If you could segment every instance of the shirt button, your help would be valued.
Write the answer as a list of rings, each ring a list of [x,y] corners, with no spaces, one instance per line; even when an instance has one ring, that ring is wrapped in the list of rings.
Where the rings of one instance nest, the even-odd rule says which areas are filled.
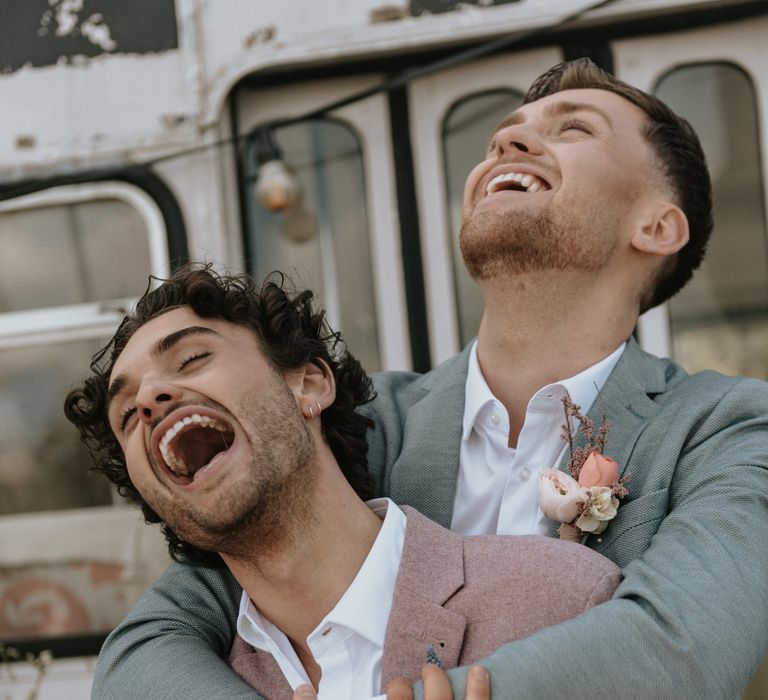
[[[531,476],[531,472],[529,468],[525,467],[520,470],[520,479],[524,481],[525,481],[529,480]]]
[[[498,425],[500,422],[500,417],[498,413],[494,411],[490,415],[490,420],[494,425]]]

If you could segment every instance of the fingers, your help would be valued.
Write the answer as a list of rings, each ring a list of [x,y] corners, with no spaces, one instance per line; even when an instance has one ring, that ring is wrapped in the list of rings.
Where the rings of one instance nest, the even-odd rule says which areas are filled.
[[[413,696],[410,682],[404,678],[395,678],[387,685],[386,692],[387,700],[412,700]]]
[[[487,670],[480,666],[472,666],[468,674],[465,700],[490,700],[490,683]]]
[[[292,700],[316,700],[317,696],[312,686],[304,684],[297,687],[293,693]]]
[[[451,685],[447,675],[444,670],[435,665],[430,664],[422,668],[422,678],[424,686],[424,700],[453,700],[453,694]]]
[[[422,677],[424,689],[423,700],[454,700],[451,684],[445,671],[434,665],[427,665],[422,670]],[[490,683],[487,671],[482,666],[472,666],[468,672],[466,690],[464,700],[490,700]],[[413,696],[410,682],[403,678],[396,678],[387,685],[387,700],[412,700]],[[303,698],[294,698],[294,700],[303,700]]]

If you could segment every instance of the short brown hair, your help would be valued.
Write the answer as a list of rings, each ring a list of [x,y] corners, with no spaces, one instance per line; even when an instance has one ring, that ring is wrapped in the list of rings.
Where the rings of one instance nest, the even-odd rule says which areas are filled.
[[[661,268],[640,301],[641,313],[664,302],[682,289],[702,262],[713,226],[711,182],[704,153],[698,137],[688,121],[677,115],[659,99],[619,80],[586,58],[558,64],[536,79],[525,96],[524,103],[529,103],[564,90],[575,89],[600,89],[615,93],[640,108],[648,117],[644,135],[655,153],[661,173],[667,181],[688,221],[690,236],[688,243]]]

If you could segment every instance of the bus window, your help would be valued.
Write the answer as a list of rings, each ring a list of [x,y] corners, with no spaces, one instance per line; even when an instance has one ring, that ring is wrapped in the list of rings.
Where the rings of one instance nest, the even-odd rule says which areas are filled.
[[[681,66],[664,75],[657,85],[656,94],[676,111],[690,121],[702,140],[713,182],[715,225],[705,261],[684,290],[669,302],[669,311],[673,356],[691,372],[711,368],[726,373],[768,378],[768,254],[756,106],[752,81],[742,70],[732,64],[712,63]]]
[[[91,201],[56,204],[0,212],[0,247],[3,251],[0,261],[0,312],[34,309],[139,296],[147,286],[147,271],[151,269],[149,243],[145,225],[140,213],[126,202],[112,197]]]
[[[62,407],[65,395],[87,375],[90,357],[110,338],[128,305],[145,290],[150,272],[165,276],[169,270],[167,240],[162,214],[147,193],[125,183],[98,183],[54,189],[0,204],[0,401],[0,584],[0,638],[4,643],[45,644],[50,638],[103,636],[124,616],[139,593],[169,562],[158,533],[151,537],[138,512],[121,505],[105,477],[90,471],[91,461],[74,428],[65,420]]]
[[[308,121],[278,129],[274,135],[283,153],[284,161],[300,183],[303,193],[300,203],[284,212],[267,212],[254,197],[256,170],[253,141],[248,145],[244,196],[247,214],[247,245],[249,253],[249,272],[259,279],[276,270],[286,273],[297,287],[307,287],[315,292],[319,301],[326,309],[331,326],[341,331],[349,347],[369,373],[381,369],[372,277],[362,152],[359,138],[352,129],[340,121],[323,119]]]
[[[476,335],[484,306],[480,290],[466,271],[459,247],[459,234],[461,226],[464,183],[468,173],[482,158],[490,138],[499,122],[522,103],[523,94],[512,90],[495,90],[470,95],[455,103],[449,110],[443,122],[443,144],[446,169],[446,187],[450,222],[451,248],[453,252],[453,261],[459,322],[461,347],[465,345]]]

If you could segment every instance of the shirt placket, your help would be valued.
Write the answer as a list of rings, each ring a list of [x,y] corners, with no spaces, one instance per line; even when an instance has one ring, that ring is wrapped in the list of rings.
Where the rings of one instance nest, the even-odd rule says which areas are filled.
[[[343,626],[331,623],[326,623],[310,636],[308,643],[309,648],[322,673],[318,691],[318,700],[334,700],[340,698],[354,697],[352,679],[354,675],[352,662],[349,646],[346,642],[347,638],[351,636],[352,632]]]

